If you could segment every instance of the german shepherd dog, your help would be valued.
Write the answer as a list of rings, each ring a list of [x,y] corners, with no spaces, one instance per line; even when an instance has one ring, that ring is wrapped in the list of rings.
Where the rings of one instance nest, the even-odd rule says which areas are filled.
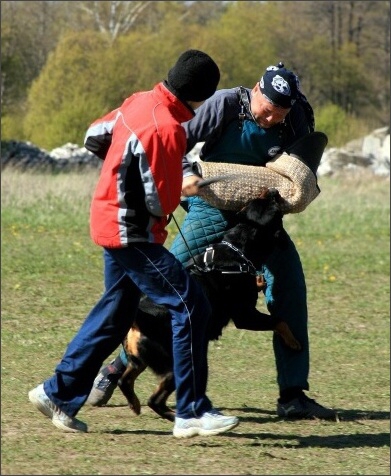
[[[258,294],[264,285],[256,273],[267,255],[276,247],[283,247],[286,239],[286,233],[283,227],[283,216],[279,205],[281,198],[278,191],[274,189],[264,189],[257,198],[250,200],[237,215],[237,224],[225,233],[222,241],[208,247],[205,252],[195,256],[186,267],[193,276],[201,283],[212,307],[212,315],[209,322],[208,340],[217,340],[231,320],[237,328],[258,331],[273,331],[280,335],[286,345],[295,350],[301,350],[300,344],[295,338],[286,323],[256,309]],[[128,365],[118,384],[131,409],[138,415],[141,411],[140,402],[134,390],[134,383],[138,376],[148,367],[159,377],[159,384],[148,400],[148,406],[163,418],[174,421],[176,412],[167,406],[167,399],[175,390],[173,370],[171,316],[164,306],[155,304],[143,295],[140,302],[139,311],[135,320],[123,343],[128,359]]]

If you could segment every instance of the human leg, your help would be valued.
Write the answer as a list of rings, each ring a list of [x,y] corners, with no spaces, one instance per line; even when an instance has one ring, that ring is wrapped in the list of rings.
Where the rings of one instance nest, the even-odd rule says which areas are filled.
[[[334,419],[336,415],[334,411],[320,405],[306,396],[304,392],[310,390],[308,381],[310,365],[310,354],[309,349],[307,297],[305,278],[300,258],[295,246],[291,239],[287,237],[286,247],[275,249],[266,261],[263,271],[267,286],[265,290],[265,298],[268,309],[271,314],[284,319],[302,346],[302,350],[298,352],[287,347],[278,335],[273,334],[273,344],[277,373],[277,382],[279,387],[280,395],[277,406],[278,416],[297,418],[308,418],[313,417]]]
[[[275,354],[277,371],[277,382],[281,391],[293,387],[299,387],[304,390],[308,390],[309,360],[308,319],[305,278],[299,255],[292,241],[288,238],[285,248],[276,248],[267,259],[263,271],[264,277],[266,282],[265,299],[268,310],[274,316],[283,318],[287,323],[302,346],[302,350],[298,352],[288,348],[277,335],[273,335],[273,346]]]
[[[60,362],[56,367],[54,375],[45,381],[42,388],[43,393],[35,389],[29,399],[44,413],[51,417],[54,424],[59,411],[72,420],[85,402],[92,385],[94,377],[100,366],[103,359],[112,353],[123,339],[131,325],[135,313],[137,309],[140,296],[140,291],[129,279],[124,273],[118,273],[118,265],[107,258],[107,251],[105,251],[105,272],[109,273],[111,268],[119,278],[110,288],[105,291],[101,298],[91,311],[68,346]],[[46,398],[52,403],[45,404]]]
[[[233,214],[222,212],[211,206],[199,197],[188,197],[187,212],[180,231],[176,236],[170,248],[170,252],[184,265],[195,255],[204,251],[207,246],[221,239],[229,223],[233,218]],[[110,399],[117,385],[118,379],[118,372],[122,373],[126,370],[127,359],[125,351],[121,347],[121,351],[115,360],[114,367],[109,364],[103,367],[97,376],[94,382],[93,388],[87,402],[94,406],[98,406],[105,405]]]
[[[210,312],[210,307],[201,287],[184,269],[171,253],[162,246],[145,243],[139,243],[133,247],[131,278],[144,294],[157,304],[164,305],[170,312],[172,316],[174,363],[174,368],[177,391],[177,410],[181,416],[195,416],[211,409],[211,403],[206,396],[207,368],[205,331]],[[128,268],[127,257],[118,256],[124,268]]]
[[[107,364],[102,367],[96,377],[95,377],[91,391],[85,403],[88,405],[97,406],[101,406],[106,405],[111,398],[118,384],[118,382],[126,369],[127,361],[126,354],[121,344],[121,350],[119,355]],[[123,272],[122,268],[115,266],[114,258],[109,253],[105,259],[112,262],[114,266],[110,273],[109,271],[108,273],[109,267],[105,267],[104,279],[105,289],[109,289],[113,285]]]
[[[211,310],[210,305],[200,284],[186,271],[178,260],[164,247],[147,243],[140,243],[133,247],[134,252],[131,258],[133,263],[131,270],[128,274],[144,294],[157,304],[163,305],[171,312],[172,319],[174,371],[176,391],[176,416],[174,430],[174,437],[190,437],[197,434],[206,435],[213,435],[221,433],[235,427],[239,422],[236,417],[227,417],[213,409],[212,404],[206,394],[207,378],[208,374],[206,329]],[[123,267],[127,270],[129,255],[116,257]]]
[[[119,355],[101,368],[97,376],[95,377],[91,391],[86,401],[86,405],[97,406],[103,406],[108,403],[118,385],[118,383],[126,369],[127,366],[127,356],[122,346]],[[124,364],[124,359],[126,364]]]

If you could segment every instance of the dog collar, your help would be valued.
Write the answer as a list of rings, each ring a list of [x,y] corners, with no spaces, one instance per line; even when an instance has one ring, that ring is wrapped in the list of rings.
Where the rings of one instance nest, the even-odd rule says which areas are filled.
[[[221,272],[223,274],[236,274],[245,273],[249,274],[256,275],[256,269],[251,261],[247,259],[243,253],[237,248],[230,243],[225,241],[207,247],[204,253],[203,258],[203,262],[205,266],[203,269],[205,271],[211,271],[213,270]],[[219,246],[221,245],[228,246],[238,254],[242,258],[243,262],[235,264],[231,266],[215,266],[214,259],[215,247]]]

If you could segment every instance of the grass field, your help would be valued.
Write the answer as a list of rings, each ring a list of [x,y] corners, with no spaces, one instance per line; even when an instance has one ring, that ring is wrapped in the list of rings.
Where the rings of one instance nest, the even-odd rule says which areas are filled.
[[[307,280],[310,321],[311,359],[310,396],[338,410],[341,421],[283,421],[275,416],[277,389],[270,333],[239,331],[229,325],[220,341],[212,343],[209,354],[210,373],[208,393],[215,405],[228,414],[238,415],[242,423],[234,430],[221,436],[176,440],[172,435],[172,424],[157,417],[145,404],[156,383],[155,377],[147,371],[138,379],[136,389],[143,405],[140,417],[132,414],[118,390],[105,408],[82,407],[78,417],[89,424],[89,434],[63,434],[29,403],[28,391],[49,376],[85,316],[100,296],[103,286],[101,250],[90,242],[88,226],[89,201],[97,176],[97,171],[61,175],[21,174],[6,168],[2,173],[2,291],[1,418],[2,440],[1,475],[135,475],[140,474],[257,475],[390,475],[390,305],[390,179],[355,173],[319,179],[322,192],[303,214],[285,216],[285,224],[300,251]],[[170,225],[170,244],[175,228],[173,221]],[[179,222],[184,216],[178,211],[176,215]]]

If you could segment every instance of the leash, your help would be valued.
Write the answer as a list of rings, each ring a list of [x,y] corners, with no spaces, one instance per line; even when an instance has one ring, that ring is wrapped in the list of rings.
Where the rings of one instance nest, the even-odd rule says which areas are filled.
[[[173,213],[171,213],[170,216],[170,220],[172,218],[178,230],[187,249],[191,257],[191,259],[193,262],[194,266],[198,269],[198,267],[196,263],[195,258],[185,238],[177,221]],[[188,266],[187,264],[186,267]]]
[[[243,254],[241,250],[240,250],[230,243],[226,241],[222,240],[220,244],[224,244],[229,247],[233,250],[240,255],[240,256],[244,261],[246,266],[240,265],[240,271],[238,272],[246,272],[255,275],[257,274],[257,271],[255,267],[251,261]]]
[[[207,179],[201,179],[197,184],[198,188],[202,188],[208,185],[218,182],[235,178],[234,174],[229,175],[223,175],[211,177]],[[169,216],[167,225],[171,220],[173,220],[179,232],[188,251],[190,255],[195,267],[198,268],[196,263],[195,258],[187,242],[173,213],[172,212]]]

